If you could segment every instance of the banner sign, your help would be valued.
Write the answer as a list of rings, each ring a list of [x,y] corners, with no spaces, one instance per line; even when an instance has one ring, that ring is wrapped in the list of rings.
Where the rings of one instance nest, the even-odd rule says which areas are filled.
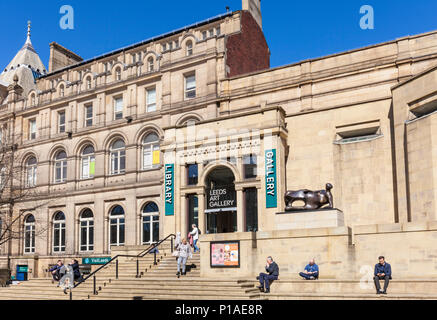
[[[240,241],[224,241],[222,242],[210,242],[210,264],[211,268],[240,268]]]
[[[110,261],[111,259],[111,257],[89,257],[85,258],[82,258],[82,264],[85,265],[104,265]]]
[[[276,149],[266,150],[265,162],[265,166],[266,188],[266,208],[277,208],[277,170],[276,153]]]
[[[175,165],[173,164],[166,164],[165,167],[165,215],[168,216],[173,216],[174,214],[174,176],[175,172],[174,171]]]
[[[211,189],[206,189],[207,197],[207,212],[224,211],[223,209],[231,210],[235,211],[237,206],[236,197],[236,192],[234,186],[221,186],[223,187],[218,187]]]

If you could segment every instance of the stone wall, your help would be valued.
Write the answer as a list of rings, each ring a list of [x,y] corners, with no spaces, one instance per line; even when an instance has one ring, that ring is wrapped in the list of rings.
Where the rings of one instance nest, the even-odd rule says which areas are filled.
[[[360,226],[353,229],[346,227],[276,231],[252,233],[241,233],[221,235],[201,235],[201,275],[205,277],[254,278],[259,272],[263,272],[267,256],[272,256],[280,267],[280,279],[299,279],[298,274],[313,257],[320,268],[320,279],[359,279],[370,276],[380,255],[384,255],[387,261],[392,265],[394,279],[429,278],[435,277],[437,266],[437,246],[429,245],[437,241],[437,221],[422,223],[388,224]],[[229,241],[240,240],[241,268],[210,268],[210,241]]]

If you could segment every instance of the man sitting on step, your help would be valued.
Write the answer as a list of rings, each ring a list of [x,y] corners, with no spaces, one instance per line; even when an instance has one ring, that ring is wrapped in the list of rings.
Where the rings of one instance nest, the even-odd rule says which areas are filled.
[[[268,274],[264,273],[260,273],[260,274],[256,279],[260,281],[260,286],[257,287],[260,291],[266,293],[270,293],[270,285],[274,280],[278,280],[279,274],[279,269],[278,265],[274,262],[272,257],[270,255],[267,259],[267,263],[265,268],[268,273]]]
[[[389,283],[390,280],[392,279],[391,274],[391,268],[390,264],[386,263],[385,260],[384,256],[380,256],[379,259],[379,263],[375,265],[374,275],[374,279],[375,285],[377,291],[376,294],[387,294],[387,290]],[[382,291],[381,289],[379,281],[384,279],[384,288]]]
[[[319,268],[317,264],[315,263],[315,259],[311,259],[309,262],[309,264],[305,267],[304,271],[299,273],[300,276],[306,280],[314,280],[318,279],[319,275]]]

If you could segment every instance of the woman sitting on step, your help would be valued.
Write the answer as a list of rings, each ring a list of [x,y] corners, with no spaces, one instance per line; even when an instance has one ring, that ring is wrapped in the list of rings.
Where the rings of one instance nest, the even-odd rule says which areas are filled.
[[[187,259],[192,257],[191,247],[188,243],[186,239],[185,237],[177,248],[177,250],[179,253],[177,265],[178,267],[177,274],[176,274],[178,278],[180,277],[181,273],[181,264],[182,266],[182,275],[186,275],[186,267]]]

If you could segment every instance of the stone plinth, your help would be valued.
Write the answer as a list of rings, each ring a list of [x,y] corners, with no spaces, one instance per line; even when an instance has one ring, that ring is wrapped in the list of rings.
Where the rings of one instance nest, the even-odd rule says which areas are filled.
[[[277,213],[275,217],[275,223],[278,230],[304,229],[321,228],[327,228],[340,227],[344,226],[344,216],[343,212],[337,209],[323,209],[319,210],[298,210],[289,212],[285,212]]]

